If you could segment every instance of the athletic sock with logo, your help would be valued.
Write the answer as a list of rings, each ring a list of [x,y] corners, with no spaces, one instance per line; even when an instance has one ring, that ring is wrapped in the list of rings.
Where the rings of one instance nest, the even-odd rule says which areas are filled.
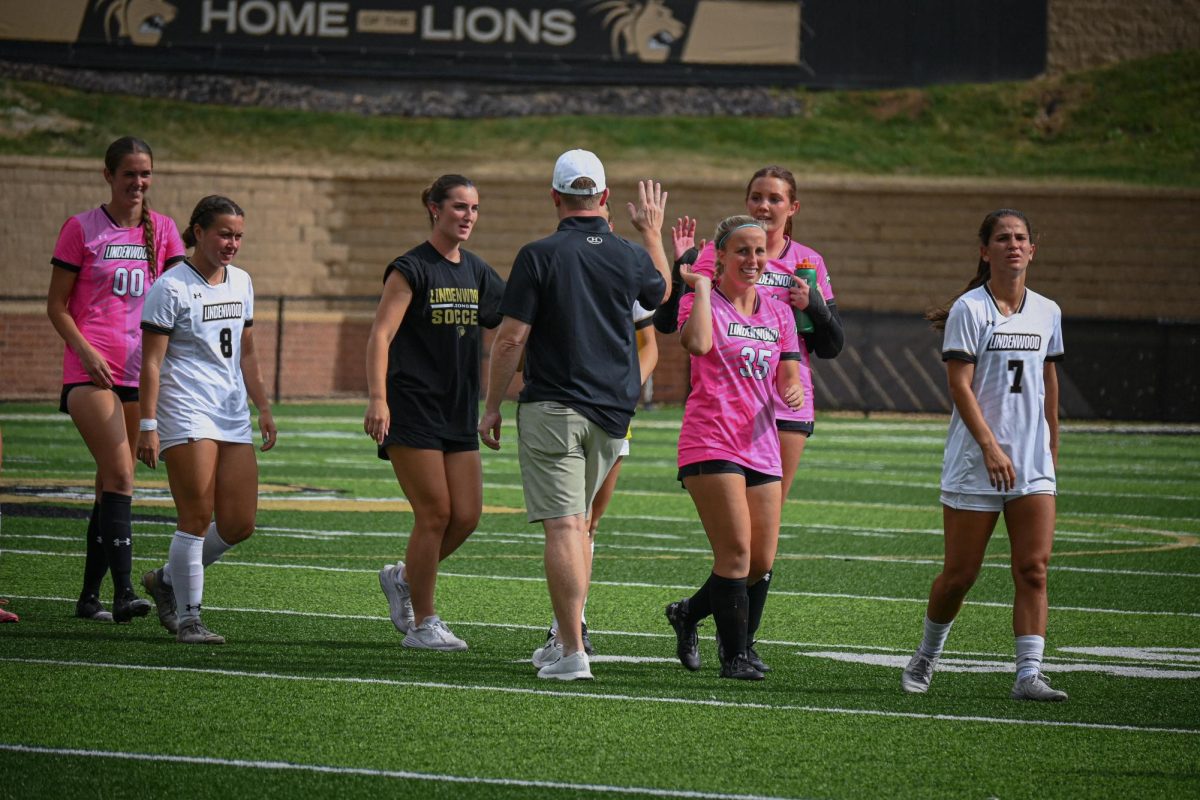
[[[925,616],[923,638],[919,648],[920,653],[929,659],[940,657],[946,640],[953,622],[937,623]]]
[[[773,570],[766,572],[757,582],[747,587],[749,602],[747,638],[747,647],[752,645],[760,624],[773,574]]]
[[[193,536],[180,530],[176,530],[169,549],[168,560],[172,575],[172,587],[175,595],[178,620],[181,627],[184,623],[199,618],[203,594],[204,576],[203,558],[204,538]]]
[[[1045,643],[1044,637],[1037,635],[1021,635],[1015,637],[1017,679],[1022,680],[1037,675],[1040,671],[1042,663]]]
[[[132,560],[132,543],[131,508],[132,496],[109,492],[102,492],[98,507],[98,525],[108,556],[109,567],[114,585],[114,596],[121,597],[134,592],[131,582]]]
[[[86,536],[86,554],[82,592],[81,597],[98,596],[103,579],[109,568],[108,553],[99,525],[100,509],[99,501],[95,501],[89,518]]]
[[[708,583],[710,587],[710,602],[717,629],[722,642],[746,642],[749,600],[745,578],[734,579],[721,577],[713,573]],[[730,658],[739,653],[745,655],[744,643],[736,652],[726,652],[726,657]]]

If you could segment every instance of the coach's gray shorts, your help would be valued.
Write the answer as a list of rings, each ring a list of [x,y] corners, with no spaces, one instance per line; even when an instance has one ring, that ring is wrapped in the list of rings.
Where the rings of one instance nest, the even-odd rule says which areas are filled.
[[[519,459],[528,522],[532,522],[590,513],[591,503],[620,453],[624,439],[610,437],[601,427],[571,408],[557,402],[543,401],[518,404],[517,416]]]

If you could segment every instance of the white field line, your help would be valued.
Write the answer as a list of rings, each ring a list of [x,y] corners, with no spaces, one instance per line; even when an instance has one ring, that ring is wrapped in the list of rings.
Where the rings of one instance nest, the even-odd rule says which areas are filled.
[[[35,755],[115,759],[147,762],[201,765],[279,771],[294,771],[338,775],[376,777],[396,780],[561,790],[569,793],[586,792],[673,798],[695,798],[699,800],[787,800],[776,796],[719,793],[646,787],[607,785],[507,778],[493,778],[407,771],[297,763],[298,762],[231,759],[213,757],[44,747],[32,745],[0,743],[0,750]]]
[[[382,615],[303,611],[291,609],[273,609],[218,606],[205,606],[211,612],[270,615],[287,617],[391,623],[390,617]],[[758,639],[756,644],[782,647],[791,649],[854,650],[901,654],[906,658],[912,654],[912,646],[898,647],[857,644]],[[1100,665],[1114,663],[1130,665],[1159,666],[1166,657],[1145,655],[1153,650],[1172,651],[1191,650],[1187,648],[1140,648],[1138,657],[1094,651],[1098,648],[1061,647],[1056,649],[1065,652],[1090,654],[1095,660],[1089,663]],[[544,636],[546,623],[534,624],[502,623],[449,619],[446,623],[455,627],[492,629],[535,632]],[[675,633],[590,629],[590,633],[600,636],[640,639],[675,639]],[[1012,659],[1012,652],[962,651],[947,649],[942,654],[951,657],[1003,659]],[[55,596],[14,595],[8,594],[9,599],[72,604],[76,598]],[[1043,660],[1047,662],[1080,662],[1079,655],[1062,656],[1046,654]],[[1199,656],[1187,660],[1200,660]],[[673,664],[675,658],[667,658]]]
[[[927,604],[927,597],[914,598],[838,593],[789,591],[772,589],[772,597],[801,597],[825,599],[840,599],[865,602]],[[377,575],[377,570],[369,569],[302,564],[253,562],[222,559],[220,563],[225,566],[259,569],[302,570],[347,574],[366,574]],[[1156,610],[1138,610],[1054,605],[1053,611],[1136,616],[1158,616],[1188,618],[1200,618],[1200,612]],[[601,581],[593,580],[590,585],[620,588],[640,588],[691,592],[696,586],[682,584],[664,584],[630,581]],[[439,571],[441,577],[471,580],[529,582],[544,583],[545,577],[469,574],[446,571]],[[0,550],[0,555],[65,558],[85,558],[85,553],[69,553],[5,548]],[[1011,603],[969,600],[964,605],[1005,609],[1011,609]],[[163,560],[135,556],[134,561],[161,564]]]
[[[933,714],[875,709],[859,709],[846,707],[758,703],[744,703],[662,696],[643,696],[604,692],[564,691],[507,686],[456,684],[442,682],[336,676],[306,676],[275,673],[174,666],[161,666],[66,660],[0,657],[0,662],[71,668],[111,669],[126,672],[136,671],[182,673],[256,679],[341,684],[375,685],[592,700],[626,703],[697,706],[746,710],[860,716],[931,721],[970,722],[993,725],[1008,725],[1146,733],[1160,733],[1200,735],[1200,729],[1125,725],[1054,720],[1037,720],[967,715]]]
[[[305,532],[306,529],[285,529],[264,527],[255,529],[255,538],[281,538],[314,541],[334,541],[347,538],[382,538],[397,541],[408,534],[392,533],[341,531]],[[942,560],[923,558],[910,558],[838,553],[801,553],[780,551],[778,558],[785,560],[815,560],[868,562],[881,564],[919,566],[942,566]],[[603,531],[596,543],[597,548],[603,550],[634,550],[686,555],[710,555],[710,548],[691,548],[678,546],[610,544],[601,540],[607,536],[620,536],[680,539],[684,537],[671,535]],[[1067,572],[1144,577],[1200,578],[1200,573],[1109,568],[1064,566],[1052,564],[1047,567],[1050,572]],[[522,534],[476,531],[471,538],[481,537],[495,544],[530,544],[544,541],[543,534]],[[77,542],[79,535],[63,535],[11,533],[3,535],[3,539],[46,541]],[[172,539],[173,533],[153,533],[139,531],[139,538],[158,539]],[[1010,570],[1012,566],[1006,562],[985,561],[982,568]],[[1108,544],[1132,544],[1127,542],[1114,542]],[[151,523],[137,523],[141,527]],[[174,523],[161,523],[172,527]]]

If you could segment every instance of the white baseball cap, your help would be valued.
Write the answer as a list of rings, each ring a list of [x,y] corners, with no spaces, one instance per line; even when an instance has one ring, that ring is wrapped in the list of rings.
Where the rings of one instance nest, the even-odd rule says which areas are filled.
[[[587,150],[575,149],[563,153],[558,159],[554,168],[552,188],[562,194],[589,196],[602,193],[606,188],[605,172],[602,163],[595,154]],[[572,188],[572,183],[583,176],[595,182],[595,187],[583,189]]]

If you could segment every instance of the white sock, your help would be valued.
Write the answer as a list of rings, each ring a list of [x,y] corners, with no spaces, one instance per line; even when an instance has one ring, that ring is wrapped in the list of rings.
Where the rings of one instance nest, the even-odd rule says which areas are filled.
[[[169,549],[168,564],[171,568],[173,580],[172,584],[176,600],[177,614],[180,625],[199,618],[203,592],[204,572],[202,557],[204,546],[204,539],[176,530]]]
[[[586,608],[588,596],[585,596],[583,605],[581,609],[581,621],[585,626],[587,622],[586,615]],[[594,535],[589,538],[589,545],[593,560],[594,565],[594,558],[595,540]],[[590,582],[590,574],[589,576],[589,584]]]
[[[225,542],[218,534],[215,521],[208,528],[203,540],[202,564],[205,568],[220,559],[233,545]]]
[[[553,637],[557,637],[558,633],[558,621],[556,616],[552,616],[552,621],[550,626],[549,635]]]
[[[920,652],[928,658],[940,657],[946,640],[953,622],[937,623],[926,617],[924,621],[924,632],[922,641],[919,648]]]
[[[202,559],[203,566],[206,567],[220,559],[233,545],[227,543],[218,536],[215,520],[209,525],[204,538],[204,545]],[[173,575],[169,560],[163,567],[162,578],[164,583],[168,586],[173,586]]]
[[[1016,659],[1017,679],[1020,680],[1037,675],[1040,671],[1043,658],[1045,641],[1044,637],[1037,635],[1022,635],[1015,637],[1016,649]]]

